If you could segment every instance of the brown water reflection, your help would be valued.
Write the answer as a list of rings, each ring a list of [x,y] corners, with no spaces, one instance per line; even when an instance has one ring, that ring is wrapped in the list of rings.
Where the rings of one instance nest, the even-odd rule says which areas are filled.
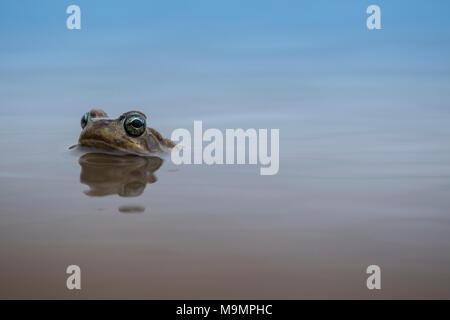
[[[122,197],[136,197],[142,194],[147,184],[155,183],[157,179],[153,173],[161,167],[163,160],[158,157],[144,157],[132,155],[116,155],[97,153],[89,153],[79,157],[79,163],[81,167],[80,182],[89,186],[89,190],[84,191],[85,195],[97,197],[116,194]]]

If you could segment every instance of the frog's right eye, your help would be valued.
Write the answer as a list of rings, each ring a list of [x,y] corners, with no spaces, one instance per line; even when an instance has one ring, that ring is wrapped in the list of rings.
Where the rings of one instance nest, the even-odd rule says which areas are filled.
[[[84,129],[88,123],[90,119],[90,114],[91,113],[87,112],[82,116],[81,121],[81,127]]]
[[[130,135],[134,137],[138,137],[142,135],[146,130],[146,118],[140,114],[138,113],[132,113],[128,114],[123,123],[125,131]]]

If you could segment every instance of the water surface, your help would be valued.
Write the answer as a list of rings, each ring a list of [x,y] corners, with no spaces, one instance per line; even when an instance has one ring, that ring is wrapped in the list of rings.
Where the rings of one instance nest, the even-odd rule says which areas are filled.
[[[1,214],[0,251],[2,266],[0,278],[2,298],[286,298],[449,297],[450,257],[449,183],[450,165],[449,132],[442,129],[418,127],[413,131],[403,128],[350,127],[324,128],[317,123],[299,121],[280,119],[280,172],[274,176],[260,176],[258,167],[247,165],[194,165],[174,166],[167,154],[152,158],[122,157],[66,149],[78,139],[78,118],[73,124],[58,122],[51,127],[38,123],[19,134],[6,137],[18,123],[9,122],[1,130]],[[79,292],[69,292],[65,287],[65,267],[75,263],[83,269],[83,289]],[[383,271],[382,291],[375,293],[365,288],[365,268],[371,264],[381,265]],[[229,121],[221,118],[210,123],[219,127]],[[248,125],[241,121],[244,129],[256,121],[247,119]],[[162,125],[161,131],[168,135],[170,131]]]
[[[1,1],[0,12],[0,298],[225,298],[229,299],[298,298],[450,298],[450,34],[448,1],[377,1],[382,11],[382,30],[366,30],[366,9],[373,1],[144,1],[122,2],[78,0],[83,19],[81,30],[68,30],[65,25],[67,1]],[[93,107],[104,109],[112,118],[136,108],[149,116],[148,124],[168,137],[175,128],[193,129],[193,120],[202,120],[204,128],[280,128],[280,171],[275,176],[261,176],[257,165],[174,165],[167,154],[148,159],[136,157],[120,158],[67,149],[78,141],[80,117]],[[65,268],[74,263],[82,269],[82,291],[67,291]],[[382,269],[382,290],[370,292],[366,287],[366,268],[374,263]]]

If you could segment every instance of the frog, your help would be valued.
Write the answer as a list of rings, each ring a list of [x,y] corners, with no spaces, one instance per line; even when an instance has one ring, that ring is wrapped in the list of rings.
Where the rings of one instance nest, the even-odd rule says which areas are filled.
[[[165,138],[156,130],[147,126],[147,116],[140,111],[133,110],[124,113],[116,119],[109,118],[105,111],[94,108],[84,114],[81,118],[81,126],[82,130],[79,137],[78,146],[87,147],[109,151],[116,151],[127,154],[144,155],[149,155],[166,151],[172,149],[176,145],[172,140]]]

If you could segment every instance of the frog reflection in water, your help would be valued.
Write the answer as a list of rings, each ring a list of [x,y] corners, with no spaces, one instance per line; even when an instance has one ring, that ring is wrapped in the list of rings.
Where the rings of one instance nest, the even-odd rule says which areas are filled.
[[[78,146],[117,152],[121,154],[88,153],[82,156],[79,160],[82,170],[80,176],[80,181],[89,186],[91,190],[84,192],[90,196],[102,196],[114,194],[126,197],[139,196],[145,188],[146,184],[155,182],[156,178],[153,174],[162,164],[163,160],[155,155],[176,146],[174,142],[161,136],[159,132],[152,128],[147,127],[147,117],[139,111],[130,111],[123,114],[118,119],[110,119],[103,110],[93,109],[82,116],[81,121],[82,130],[78,142]]]
[[[81,167],[80,182],[89,186],[90,190],[85,191],[85,194],[92,196],[103,196],[116,194],[123,197],[135,197],[141,195],[145,188],[147,183],[153,183],[157,181],[154,172],[159,169],[163,162],[162,158],[156,157],[142,157],[134,155],[126,155],[122,156],[109,154],[95,153],[88,153],[79,158],[79,163]]]

